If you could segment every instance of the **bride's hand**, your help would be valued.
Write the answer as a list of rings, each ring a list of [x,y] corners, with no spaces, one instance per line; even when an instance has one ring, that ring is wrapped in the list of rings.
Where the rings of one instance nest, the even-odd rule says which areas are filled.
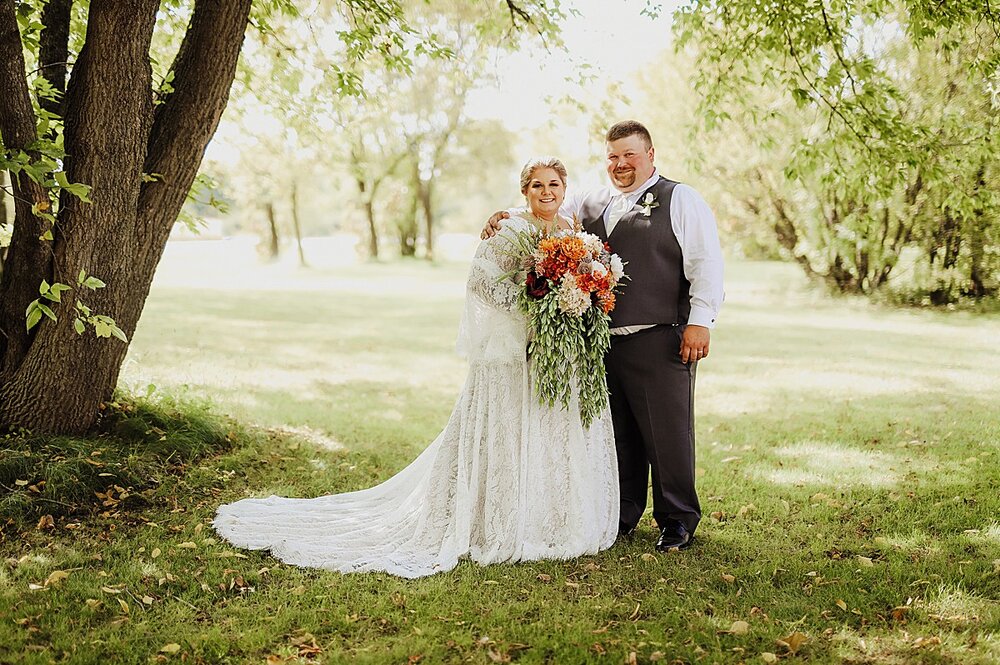
[[[503,219],[509,218],[509,214],[505,211],[498,211],[491,216],[483,228],[481,235],[481,239],[484,240],[491,238],[502,228],[501,221]]]

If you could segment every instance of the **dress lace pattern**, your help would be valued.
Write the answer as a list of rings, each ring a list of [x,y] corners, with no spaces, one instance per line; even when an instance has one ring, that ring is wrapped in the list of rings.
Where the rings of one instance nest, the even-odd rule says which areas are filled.
[[[608,409],[586,431],[579,420],[579,404],[566,410],[543,407],[531,392],[526,357],[527,325],[516,306],[516,285],[499,277],[517,266],[505,252],[508,236],[528,223],[513,216],[499,235],[480,244],[470,269],[465,307],[457,347],[469,360],[469,373],[445,429],[408,467],[378,486],[355,492],[304,499],[277,497],[246,499],[220,507],[213,525],[220,535],[238,547],[270,550],[275,557],[289,564],[349,572],[382,571],[411,579],[452,569],[465,556],[481,564],[543,559],[564,559],[595,553],[612,545],[617,532],[619,503],[617,469],[611,420]]]

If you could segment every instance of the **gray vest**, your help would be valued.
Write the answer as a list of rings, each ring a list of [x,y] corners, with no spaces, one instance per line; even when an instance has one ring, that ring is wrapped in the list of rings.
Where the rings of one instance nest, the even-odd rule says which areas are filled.
[[[618,254],[625,263],[625,272],[628,276],[617,298],[616,307],[611,313],[612,327],[648,324],[687,324],[690,308],[690,284],[684,275],[682,251],[671,225],[670,207],[673,190],[678,183],[662,177],[646,191],[652,192],[658,205],[651,209],[649,217],[643,214],[640,204],[624,215],[617,223],[609,238],[605,230],[604,212],[610,202],[610,197],[591,195],[585,199],[579,211],[584,230],[598,236],[610,245],[612,252]]]

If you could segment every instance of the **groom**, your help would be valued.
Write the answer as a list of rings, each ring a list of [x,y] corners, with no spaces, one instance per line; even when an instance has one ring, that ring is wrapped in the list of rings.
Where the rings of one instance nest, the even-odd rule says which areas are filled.
[[[654,519],[661,531],[655,549],[665,551],[689,548],[701,514],[695,487],[695,468],[693,400],[697,362],[709,354],[710,334],[723,300],[723,263],[715,219],[707,204],[693,188],[659,176],[654,165],[654,150],[648,129],[636,121],[623,121],[610,128],[606,134],[607,170],[613,187],[566,198],[563,214],[578,217],[586,231],[602,238],[625,262],[629,279],[611,315],[612,346],[605,359],[619,469],[621,501],[619,535],[630,537],[645,510],[651,472]],[[497,213],[488,222],[483,235],[493,235],[505,213]]]

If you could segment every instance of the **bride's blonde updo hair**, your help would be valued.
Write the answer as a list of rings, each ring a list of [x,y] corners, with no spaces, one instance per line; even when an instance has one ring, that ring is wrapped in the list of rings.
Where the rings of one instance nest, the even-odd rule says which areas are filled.
[[[564,165],[558,158],[552,157],[542,157],[529,160],[522,169],[520,176],[520,190],[522,194],[525,194],[529,183],[534,172],[539,169],[548,168],[554,170],[559,176],[564,186],[567,184],[567,171]]]

